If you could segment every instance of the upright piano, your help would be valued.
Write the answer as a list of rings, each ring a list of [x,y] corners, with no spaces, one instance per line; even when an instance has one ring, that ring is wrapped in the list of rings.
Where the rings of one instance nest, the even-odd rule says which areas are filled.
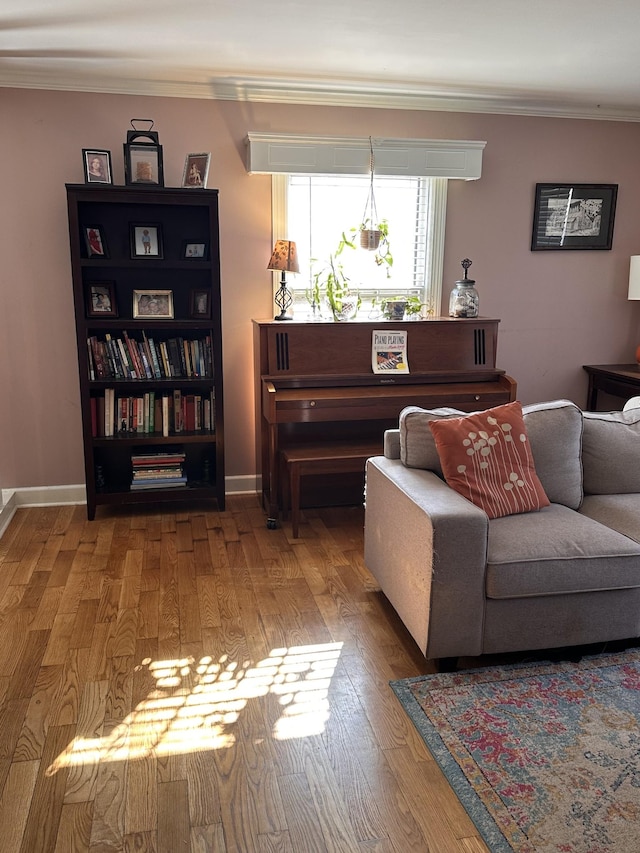
[[[335,443],[379,439],[381,449],[385,429],[397,427],[399,414],[409,404],[428,408],[448,406],[472,412],[515,400],[517,383],[496,366],[498,319],[437,318],[416,321],[359,321],[343,322],[253,321],[256,388],[257,458],[261,460],[263,506],[273,524],[278,517],[281,495],[279,472],[279,453],[285,447],[302,444]],[[372,366],[372,331],[406,331],[408,373],[390,372],[374,373]],[[346,503],[349,493],[362,495],[362,476],[359,483],[339,485],[319,482],[305,492],[307,506]]]

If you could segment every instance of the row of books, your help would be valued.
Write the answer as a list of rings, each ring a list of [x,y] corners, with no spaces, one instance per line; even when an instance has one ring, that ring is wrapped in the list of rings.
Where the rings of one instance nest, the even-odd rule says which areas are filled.
[[[207,394],[190,394],[178,389],[161,393],[150,391],[140,395],[130,396],[116,396],[115,388],[105,388],[104,393],[90,397],[92,437],[111,437],[119,434],[136,433],[145,435],[158,433],[164,436],[186,432],[198,432],[215,431],[215,393],[213,389]]]
[[[113,337],[106,332],[103,340],[91,335],[87,340],[88,351],[89,376],[92,381],[104,379],[129,380],[134,379],[147,380],[177,378],[200,378],[213,376],[213,356],[210,335],[194,340],[177,337],[156,341],[142,332],[142,340],[136,340],[123,330],[122,337]]]
[[[184,451],[174,452],[155,451],[151,452],[132,452],[132,481],[130,487],[132,491],[148,490],[158,488],[167,488],[186,487],[187,481],[183,468],[185,457]]]

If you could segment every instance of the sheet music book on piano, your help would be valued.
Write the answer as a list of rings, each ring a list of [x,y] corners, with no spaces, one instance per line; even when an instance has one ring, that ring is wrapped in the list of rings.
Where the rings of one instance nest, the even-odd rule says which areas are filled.
[[[394,372],[407,374],[410,372],[407,357],[407,332],[398,330],[372,330],[372,369],[375,374]]]

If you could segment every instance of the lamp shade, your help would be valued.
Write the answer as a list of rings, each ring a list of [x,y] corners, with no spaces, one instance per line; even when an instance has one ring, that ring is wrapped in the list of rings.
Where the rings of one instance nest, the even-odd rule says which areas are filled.
[[[272,255],[267,268],[273,270],[279,270],[299,273],[299,266],[295,241],[277,240],[274,247]]]
[[[640,255],[635,256],[631,256],[630,261],[629,284],[628,295],[628,300],[640,300]]]

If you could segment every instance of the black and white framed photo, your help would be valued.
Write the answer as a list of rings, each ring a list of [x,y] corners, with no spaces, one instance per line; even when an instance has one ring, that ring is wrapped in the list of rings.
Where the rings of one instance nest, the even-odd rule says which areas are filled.
[[[136,223],[132,223],[130,235],[131,241],[131,258],[159,259],[163,258],[162,234],[160,225],[154,224]]]
[[[195,289],[191,291],[190,316],[194,319],[205,319],[210,317],[211,311],[211,294],[209,290],[205,289]]]
[[[92,258],[104,258],[108,257],[108,252],[103,230],[101,226],[97,225],[83,226],[83,232],[87,257]]]
[[[205,241],[186,241],[183,245],[183,250],[182,255],[184,259],[196,259],[203,260],[207,259],[208,253],[208,243]]]
[[[207,183],[210,161],[210,153],[191,153],[186,156],[182,182],[182,186],[186,188],[205,188]]]
[[[87,285],[87,298],[86,303],[88,316],[97,318],[112,317],[117,317],[118,315],[115,297],[115,286],[114,282],[89,282]]]
[[[111,160],[111,153],[109,150],[91,149],[82,149],[85,183],[90,183],[113,184]]]
[[[172,290],[133,290],[133,319],[174,319],[173,295]]]
[[[566,184],[536,183],[531,250],[561,250],[592,249],[611,250],[618,185],[610,184]]]

